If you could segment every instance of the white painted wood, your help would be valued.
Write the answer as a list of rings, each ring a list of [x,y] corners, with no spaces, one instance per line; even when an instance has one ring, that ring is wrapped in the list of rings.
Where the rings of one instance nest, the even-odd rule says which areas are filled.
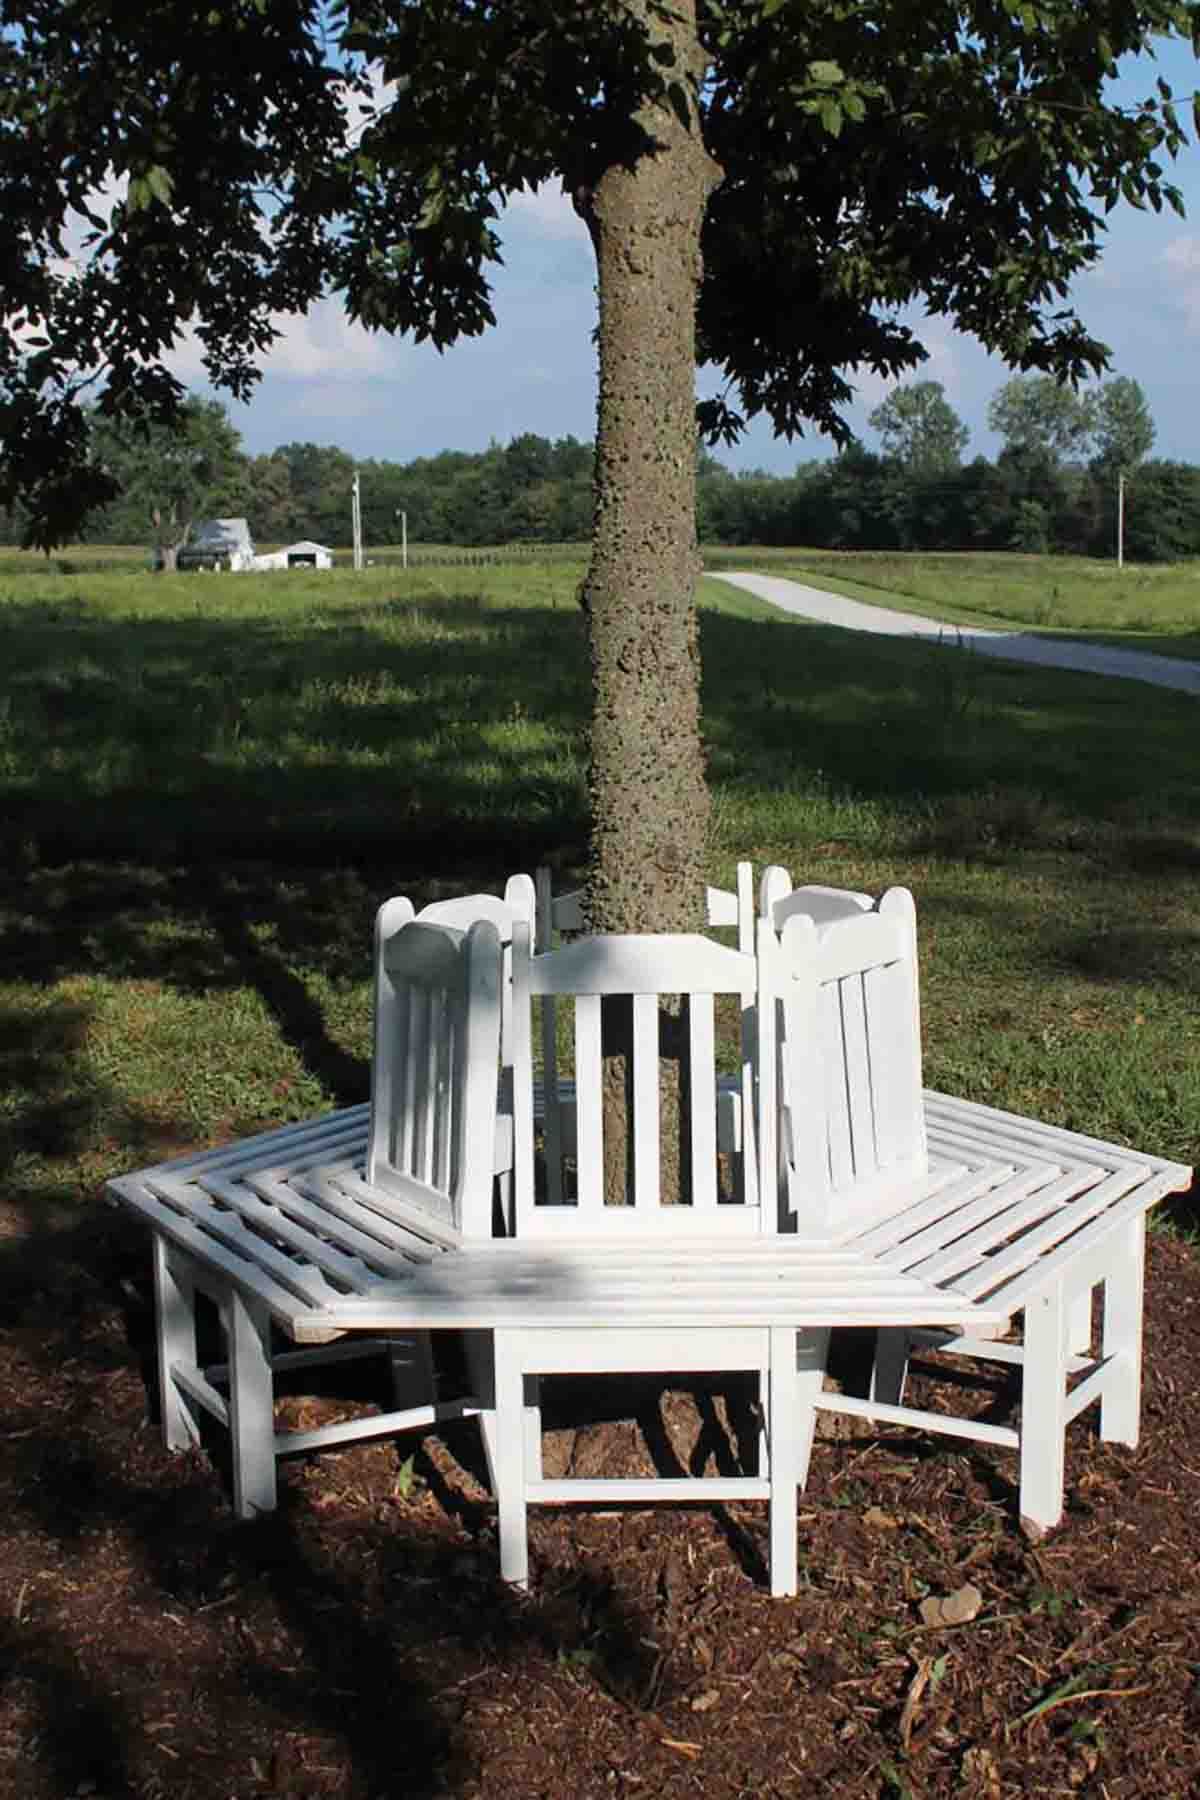
[[[178,1363],[172,1370],[172,1378],[179,1392],[201,1410],[205,1411],[228,1430],[230,1418],[230,1411],[228,1401],[215,1385],[195,1368]]]
[[[887,1423],[907,1426],[939,1434],[969,1439],[1008,1448],[1017,1448],[1021,1440],[1015,1429],[923,1410],[914,1407],[887,1404],[874,1399],[823,1393],[815,1400],[817,1410],[865,1418],[874,1424]]]
[[[153,1241],[160,1413],[164,1444],[169,1450],[182,1451],[199,1442],[199,1422],[193,1406],[188,1405],[186,1390],[180,1391],[176,1378],[177,1370],[195,1367],[197,1358],[194,1289],[186,1267],[175,1254],[165,1238],[156,1233]]]
[[[760,879],[759,908],[761,916],[771,922],[776,931],[781,931],[788,917],[796,913],[809,917],[819,926],[861,912],[871,911],[874,903],[869,895],[817,884],[793,888],[790,873],[780,865],[767,865]]]
[[[531,1157],[521,1157],[516,1173],[516,1231],[521,1240],[536,1235],[576,1237],[582,1232],[670,1234],[687,1229],[753,1234],[763,1228],[757,1205],[757,1167],[742,1185],[743,1204],[718,1205],[717,1106],[712,995],[723,992],[755,1001],[759,976],[755,957],[693,934],[616,936],[602,935],[580,939],[539,956],[526,955],[522,938],[513,938],[514,1015],[528,1016],[537,1002],[571,1003],[575,1064],[573,1099],[576,1195],[570,1205],[548,1140],[545,1191],[539,1194]],[[683,1207],[662,1205],[660,1190],[659,1002],[666,995],[680,995],[687,1006],[691,1180]],[[604,1204],[602,1007],[605,1000],[628,999],[632,1007],[632,1063],[629,1088],[634,1137],[626,1206]],[[533,1076],[527,1032],[513,1031],[521,1047],[513,1075],[518,1114],[533,1112]],[[745,1069],[742,1078],[752,1093],[752,1072]],[[753,1157],[753,1138],[746,1142],[746,1157]]]
[[[779,895],[780,881],[764,884],[764,902],[783,925],[776,934],[773,922],[760,926],[760,962],[778,1021],[779,1147],[786,1213],[798,1228],[835,1235],[895,1212],[902,1201],[916,1198],[928,1175],[929,1163],[920,1098],[920,1042],[914,910],[904,890],[890,890],[872,911],[863,910],[858,895],[846,895],[844,906],[822,892],[821,924],[802,903],[809,897],[799,890]]]
[[[234,1286],[227,1291],[222,1309],[226,1328],[230,1373],[229,1427],[232,1447],[234,1510],[239,1518],[248,1519],[275,1509],[276,1497],[272,1375],[270,1357],[270,1319],[267,1309]]]
[[[1145,1243],[1145,1213],[1122,1225],[1112,1242],[1112,1256],[1104,1284],[1102,1353],[1109,1370],[1101,1403],[1100,1438],[1136,1447],[1139,1439],[1143,1330]]]
[[[260,1135],[243,1146],[190,1156],[114,1183],[111,1193],[135,1209],[154,1231],[158,1338],[165,1441],[173,1449],[197,1440],[196,1406],[226,1424],[232,1436],[235,1510],[245,1517],[275,1505],[275,1456],[297,1441],[273,1429],[272,1319],[301,1341],[325,1342],[338,1333],[322,1316],[327,1298],[368,1289],[461,1240],[463,1226],[490,1233],[500,1013],[500,942],[494,923],[475,920],[465,933],[414,919],[409,903],[395,900],[380,910],[376,940],[376,1048],[385,1047],[372,1104],[309,1126]],[[389,1356],[401,1403],[388,1417],[393,1429],[438,1415],[427,1339],[375,1346]],[[194,1289],[214,1299],[226,1328],[229,1361],[219,1372],[196,1365]],[[341,1427],[302,1435],[304,1445],[342,1441]],[[373,1155],[382,1166],[368,1184],[362,1170]],[[228,1403],[213,1381],[228,1380]]]
[[[519,1332],[498,1329],[494,1335],[494,1396],[495,1428],[492,1443],[494,1489],[497,1503],[501,1579],[520,1586],[527,1585],[529,1573],[527,1522],[528,1489],[527,1482],[524,1408],[524,1378],[527,1365],[522,1354],[522,1340]]]
[[[782,1041],[772,1064],[778,1075],[779,1162],[787,1192],[786,1213],[891,1267],[922,1275],[943,1293],[1008,1308],[1008,1325],[1019,1319],[1024,1331],[1019,1343],[988,1343],[1003,1326],[979,1325],[943,1347],[955,1353],[1015,1364],[1024,1372],[1020,1430],[922,1412],[902,1405],[911,1327],[879,1332],[871,1398],[819,1397],[818,1408],[1020,1447],[1020,1514],[1034,1527],[1045,1530],[1062,1518],[1065,1427],[1099,1399],[1103,1432],[1135,1442],[1140,1393],[1143,1271],[1138,1249],[1147,1209],[1167,1192],[1187,1184],[1188,1170],[1010,1113],[921,1092],[915,914],[909,894],[894,889],[867,915],[863,896],[825,893],[808,905],[781,870],[767,870],[761,889],[760,962],[776,1001]],[[1098,1284],[1113,1322],[1098,1360],[1091,1359],[1091,1297]]]
[[[611,956],[598,938],[531,955],[529,921],[546,910],[528,878],[488,906],[497,992],[482,1005],[495,1027],[481,1061],[479,1032],[460,1031],[447,958],[417,957],[426,983],[416,1005],[401,1006],[412,971],[389,947],[413,927],[412,908],[394,902],[375,962],[386,982],[380,1022],[400,1051],[373,1086],[374,1117],[362,1107],[120,1179],[111,1188],[155,1233],[165,1430],[191,1443],[199,1410],[237,1418],[240,1508],[266,1505],[277,1454],[348,1440],[345,1427],[294,1437],[270,1429],[271,1319],[299,1342],[327,1345],[339,1334],[407,1333],[417,1353],[399,1398],[415,1401],[367,1427],[375,1433],[450,1415],[420,1395],[428,1330],[461,1327],[475,1346],[472,1395],[455,1414],[479,1412],[501,1514],[502,1564],[508,1579],[527,1579],[526,1508],[533,1500],[618,1496],[622,1484],[542,1482],[537,1374],[560,1369],[756,1370],[768,1429],[763,1463],[743,1478],[630,1486],[631,1498],[770,1497],[773,1591],[794,1585],[795,1492],[805,1478],[815,1410],[838,1410],[1021,1449],[1021,1512],[1042,1525],[1062,1514],[1062,1442],[1068,1419],[1099,1401],[1105,1436],[1136,1438],[1141,1346],[1141,1233],[1147,1207],[1189,1178],[1182,1166],[920,1089],[915,927],[910,898],[890,896],[870,910],[866,897],[780,887],[781,923],[748,920],[749,873],[741,871],[732,917],[743,949],[648,938]],[[695,1166],[715,1160],[717,1103],[706,993],[741,994],[744,1066],[721,1094],[752,1171],[741,1191],[758,1204],[666,1206],[657,1190],[657,994],[692,994],[692,1073],[712,1098]],[[542,1206],[518,1239],[490,1239],[492,1175],[511,1166],[514,1190],[533,1193],[533,1015],[538,1004],[576,1012],[576,1078],[567,1090],[552,1060],[543,1074],[564,1132],[596,1207]],[[906,1346],[918,1327],[935,1327],[950,1351],[1021,1365],[1026,1397],[1020,1432],[903,1406]],[[632,1194],[651,1206],[603,1207],[599,1011],[605,993],[638,995]],[[873,1398],[860,1402],[819,1392],[828,1327],[871,1324],[882,1331]],[[192,1296],[197,1286],[240,1322],[228,1404],[195,1360]],[[513,1075],[508,1164],[460,1090],[478,1091],[492,1114],[510,1043]],[[1098,1361],[1076,1355],[1083,1304],[1096,1283],[1104,1288],[1104,1343]],[[408,1110],[381,1142],[400,1163],[383,1186],[365,1172],[383,1104]],[[461,930],[426,916],[416,924],[463,946]],[[1025,1312],[1023,1342],[988,1342]],[[830,1151],[830,1113],[838,1114],[840,1187]],[[465,1158],[472,1171],[469,1196],[453,1194]],[[818,1191],[828,1202],[824,1220],[809,1205]]]
[[[591,1503],[602,1507],[627,1503],[686,1504],[773,1497],[773,1484],[769,1479],[745,1476],[725,1477],[655,1477],[625,1478],[582,1478],[534,1481],[527,1484],[527,1499],[538,1503],[555,1505]],[[772,1593],[795,1593],[794,1576],[792,1587],[772,1587]]]
[[[1038,1531],[1057,1525],[1062,1514],[1067,1414],[1066,1366],[1069,1353],[1067,1312],[1061,1275],[1031,1297],[1024,1310],[1025,1361],[1023,1367],[1020,1434],[1021,1446],[1019,1511],[1022,1522]]]
[[[381,911],[376,940],[376,1006],[385,1023],[376,1030],[371,1122],[366,1174],[367,1184],[399,1193],[410,1205],[427,1207],[433,1216],[469,1236],[491,1235],[491,1183],[496,1145],[496,1094],[499,1071],[502,945],[493,920],[477,918],[465,933],[443,924],[409,917],[390,935],[385,927],[391,901]]]

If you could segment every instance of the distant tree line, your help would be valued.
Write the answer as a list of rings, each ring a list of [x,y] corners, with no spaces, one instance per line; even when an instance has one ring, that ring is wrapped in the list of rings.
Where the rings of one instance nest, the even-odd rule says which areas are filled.
[[[1200,466],[1148,457],[1156,432],[1139,383],[1118,376],[1091,393],[1077,394],[1048,378],[1022,377],[1005,384],[992,398],[987,423],[1005,442],[995,463],[982,457],[961,461],[969,435],[935,381],[900,386],[869,416],[882,444],[877,453],[855,443],[833,460],[803,464],[787,479],[756,471],[735,475],[707,465],[700,480],[699,533],[708,543],[794,545],[852,550],[1010,550],[1106,557],[1115,554],[1119,494],[1124,494],[1123,550],[1130,560],[1161,561],[1200,556]]]
[[[1124,492],[1124,553],[1130,560],[1159,561],[1200,556],[1200,466],[1149,457],[1156,429],[1137,381],[1119,377],[1079,394],[1044,377],[1018,377],[992,397],[987,421],[1005,445],[996,459],[962,460],[970,435],[935,381],[898,386],[869,416],[881,446],[875,452],[856,442],[834,458],[800,464],[790,477],[755,471],[733,474],[703,450],[698,460],[698,527],[702,543],[874,550],[1013,550],[1107,557],[1115,553],[1119,491]],[[259,544],[309,537],[338,548],[351,542],[351,485],[359,475],[364,540],[368,546],[398,543],[404,514],[410,544],[479,545],[583,542],[591,531],[593,449],[570,435],[554,441],[529,432],[479,453],[448,451],[402,464],[380,459],[356,460],[340,448],[293,442],[264,455],[249,456],[220,405],[195,399],[172,437],[148,419],[119,433],[102,419],[95,422],[96,453],[120,476],[123,496],[92,518],[85,542],[115,544],[140,543],[168,553],[200,516],[245,515]],[[20,542],[21,519],[0,517],[0,541]]]

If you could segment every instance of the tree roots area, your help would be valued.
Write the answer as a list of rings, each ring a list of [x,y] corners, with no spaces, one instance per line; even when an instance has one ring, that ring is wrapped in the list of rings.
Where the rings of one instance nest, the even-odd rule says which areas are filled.
[[[355,1800],[741,1797],[1094,1795],[1104,1800],[1200,1796],[1200,1595],[1195,1574],[1200,1511],[1200,1259],[1180,1241],[1151,1237],[1142,1444],[1135,1450],[1100,1444],[1087,1417],[1070,1430],[1067,1515],[1061,1529],[1034,1545],[1017,1527],[1015,1454],[826,1418],[799,1511],[800,1593],[773,1601],[764,1587],[766,1505],[533,1510],[531,1589],[510,1591],[497,1578],[495,1529],[474,1422],[283,1463],[279,1511],[248,1525],[234,1520],[220,1452],[168,1456],[156,1426],[149,1245],[137,1230],[99,1203],[40,1242],[13,1227],[1,1240],[0,1435],[0,1797],[4,1800],[310,1800]],[[552,1472],[665,1473],[735,1466],[752,1397],[730,1380],[677,1385],[627,1379],[546,1385],[547,1466]],[[344,1364],[302,1377],[278,1402],[284,1423],[303,1427],[379,1405],[371,1364]],[[914,1376],[926,1403],[1004,1419],[1018,1402],[1002,1373],[965,1388],[930,1354]]]

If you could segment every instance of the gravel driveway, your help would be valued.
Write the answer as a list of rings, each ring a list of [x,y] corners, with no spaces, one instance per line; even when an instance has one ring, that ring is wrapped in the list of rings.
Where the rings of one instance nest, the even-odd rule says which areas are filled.
[[[1200,695],[1200,663],[1079,640],[1067,640],[1038,634],[961,627],[863,603],[781,577],[712,571],[716,578],[745,590],[781,609],[822,623],[877,634],[931,638],[951,649],[962,649],[990,657],[1130,679]]]

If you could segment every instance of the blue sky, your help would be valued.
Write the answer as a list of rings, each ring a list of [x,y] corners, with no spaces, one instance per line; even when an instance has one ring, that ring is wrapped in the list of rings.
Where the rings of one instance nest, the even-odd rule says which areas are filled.
[[[448,449],[477,450],[527,430],[552,437],[594,435],[594,265],[587,236],[567,204],[550,188],[516,199],[502,221],[505,262],[493,285],[498,327],[445,353],[352,328],[332,303],[287,324],[250,406],[229,408],[251,454],[296,440],[338,445],[354,455],[402,461]],[[1111,216],[1102,264],[1075,285],[1071,298],[1089,328],[1113,349],[1112,371],[1140,381],[1159,430],[1154,453],[1200,463],[1200,149],[1189,143],[1171,172],[1186,201],[1188,219],[1119,207]],[[966,455],[994,455],[999,445],[986,428],[987,400],[1011,372],[941,320],[931,320],[920,334],[931,356],[915,378],[938,380],[972,434]],[[787,443],[758,423],[735,450],[718,452],[728,466],[789,473],[800,460],[831,454],[832,445],[817,436]],[[1156,73],[1168,79],[1178,99],[1200,86],[1200,67],[1185,44],[1163,43],[1156,61],[1131,64],[1120,88],[1131,103],[1151,91]],[[877,441],[865,421],[888,385],[865,373],[849,421],[869,445]],[[176,366],[199,387],[197,365],[186,350]]]

